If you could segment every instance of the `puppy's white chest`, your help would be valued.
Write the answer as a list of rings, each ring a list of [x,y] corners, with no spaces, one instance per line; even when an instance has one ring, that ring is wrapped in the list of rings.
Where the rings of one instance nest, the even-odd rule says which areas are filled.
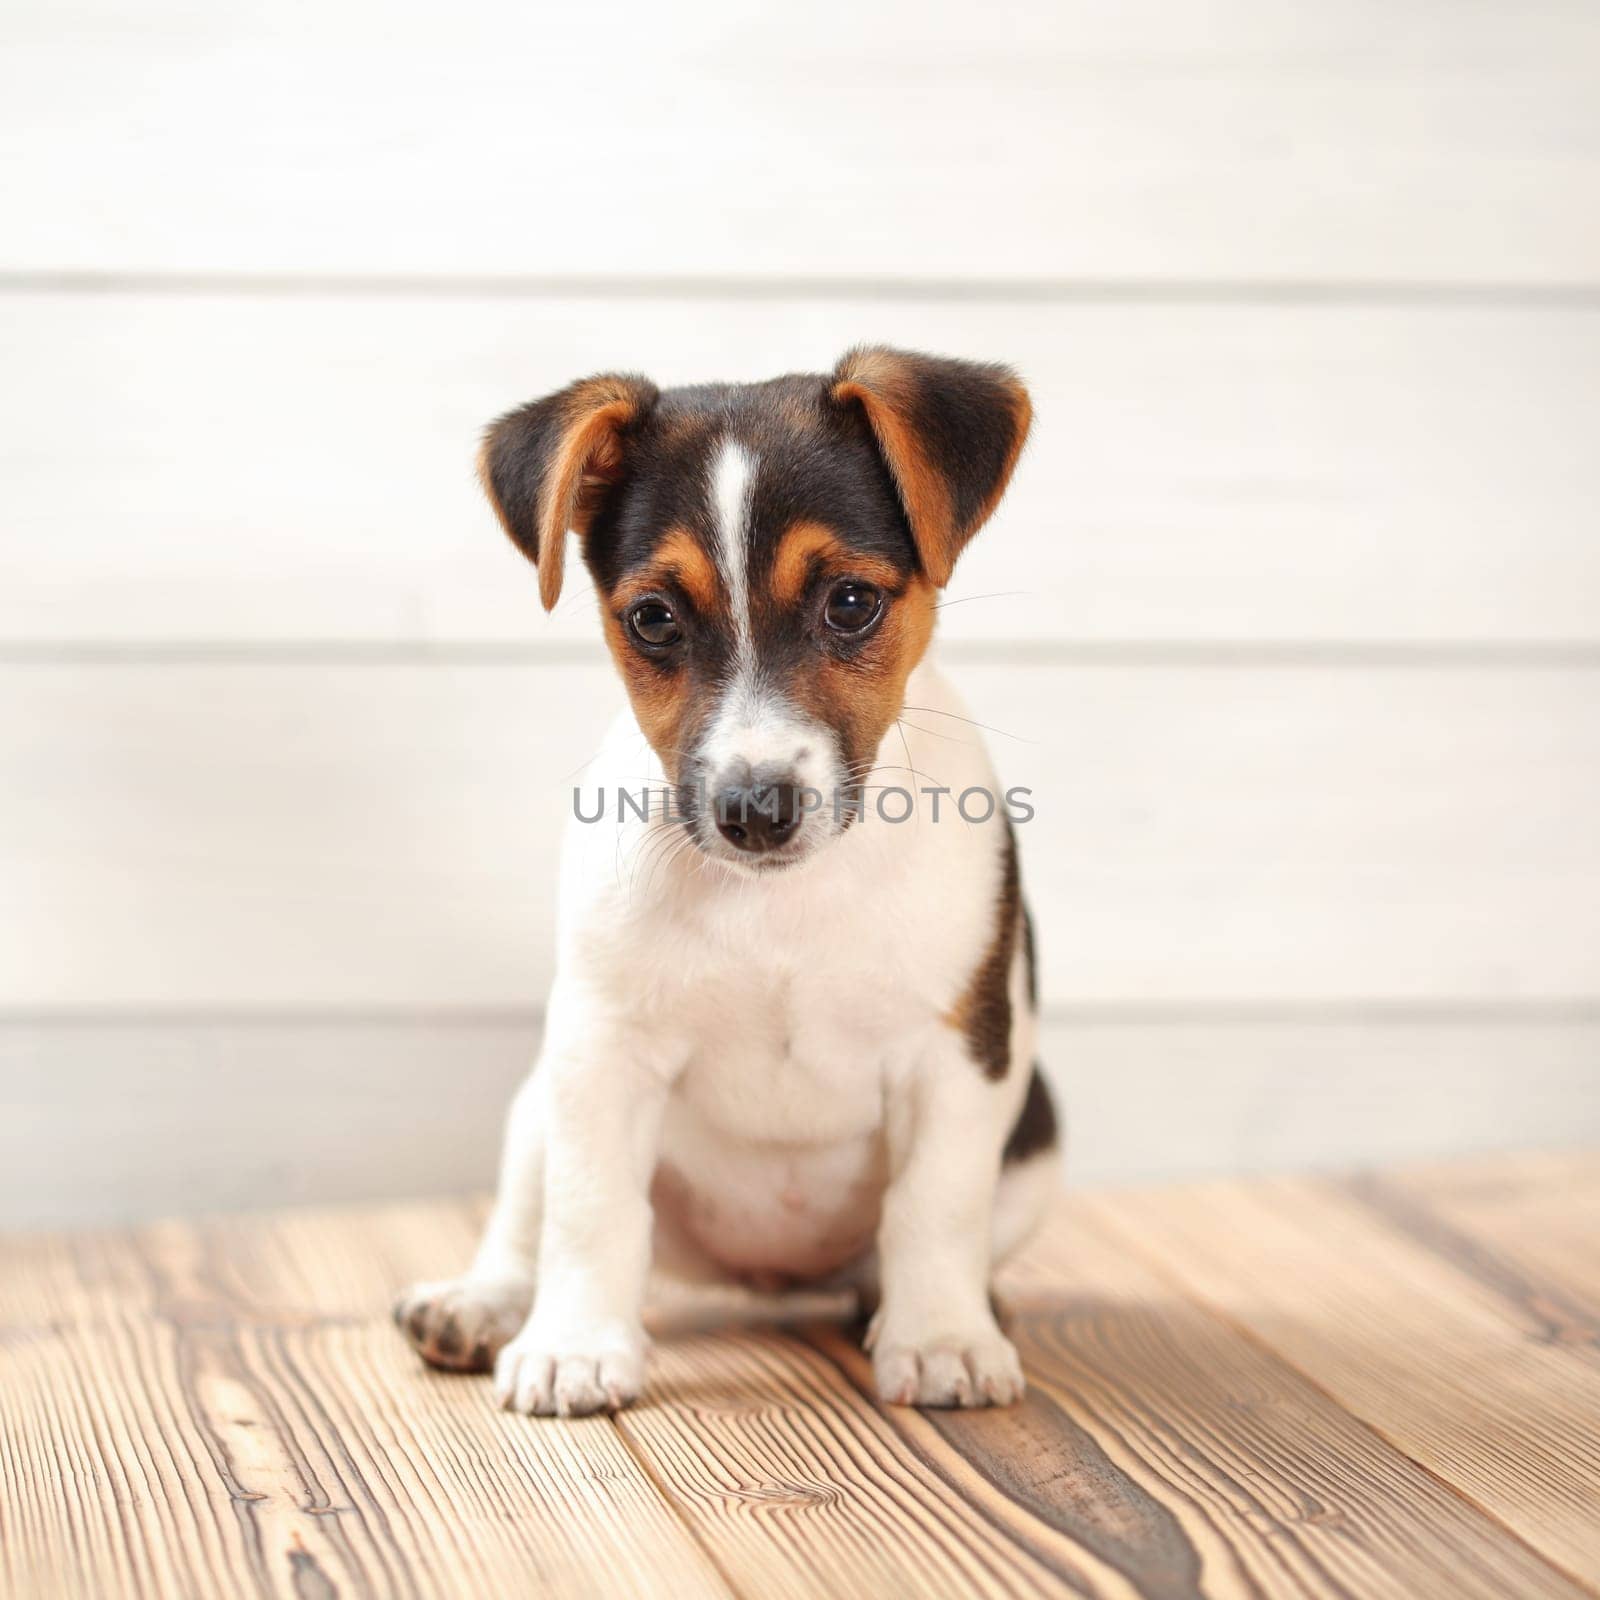
[[[805,1145],[834,1143],[874,1133],[882,1115],[884,1071],[892,1033],[881,1013],[886,1009],[851,986],[791,980],[724,982],[703,997],[689,1062],[674,1093],[727,1137]]]
[[[689,1063],[674,1087],[665,1119],[655,1200],[704,1252],[727,1269],[788,1277],[818,1277],[842,1267],[869,1247],[877,1225],[886,1172],[882,1128],[886,1042],[868,998],[852,1004],[849,989],[827,993],[818,985],[793,982],[735,985],[703,1013],[706,1024]]]

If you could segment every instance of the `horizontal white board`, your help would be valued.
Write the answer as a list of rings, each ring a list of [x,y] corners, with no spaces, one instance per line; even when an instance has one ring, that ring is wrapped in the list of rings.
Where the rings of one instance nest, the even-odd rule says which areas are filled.
[[[460,1022],[0,1024],[0,1229],[126,1223],[170,1214],[405,1197],[484,1189],[492,1185],[506,1106],[538,1043],[538,1020],[529,1019]],[[1067,1125],[1066,1176],[1074,1186],[1410,1160],[1497,1149],[1600,1141],[1600,1099],[1594,1092],[1600,1023],[1157,1023],[1081,1024],[1054,1018],[1041,1029],[1041,1052]]]
[[[1600,107],[1600,16],[1588,5],[1463,6],[1447,0],[1233,0],[1194,6],[1155,0],[906,0],[755,9],[729,0],[560,7],[474,0],[450,6],[346,0],[288,9],[251,0],[153,0],[138,7],[11,0],[0,28],[0,189],[8,198],[0,267],[285,272],[792,274],[1105,278],[1594,282],[1600,264]]]
[[[0,1006],[16,1012],[180,1008],[473,1008],[539,1005],[550,974],[555,853],[575,782],[618,695],[608,668],[488,665],[129,665],[0,667]],[[1600,995],[1600,674],[1580,669],[1115,668],[963,666],[958,675],[978,718],[1018,737],[993,738],[1003,783],[1031,786],[1038,815],[1018,831],[1039,929],[1044,993],[1050,1004],[1173,1004],[1293,999],[1548,1001]],[[908,712],[909,765],[937,779],[951,732]]]
[[[1600,642],[1600,311],[1249,306],[978,305],[955,302],[370,298],[0,294],[0,643],[352,640],[402,645],[593,638],[592,603],[578,582],[552,619],[538,610],[535,579],[484,506],[471,467],[481,426],[500,410],[596,369],[639,368],[665,383],[826,369],[851,342],[876,339],[1017,363],[1036,393],[1038,427],[1007,501],[958,569],[943,627],[955,638],[990,640]]]

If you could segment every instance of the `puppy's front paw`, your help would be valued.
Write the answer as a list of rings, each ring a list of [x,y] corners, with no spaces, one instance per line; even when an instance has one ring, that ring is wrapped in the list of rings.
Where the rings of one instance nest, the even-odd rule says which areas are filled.
[[[874,1372],[878,1395],[884,1403],[939,1408],[963,1408],[1013,1405],[1021,1399],[1026,1387],[1016,1349],[997,1329],[967,1339],[932,1339],[925,1342],[896,1341],[891,1328],[875,1343]]]
[[[642,1331],[609,1326],[576,1335],[550,1336],[532,1323],[500,1352],[495,1368],[495,1395],[502,1408],[529,1415],[573,1417],[620,1410],[638,1397],[643,1387],[646,1345]]]
[[[527,1318],[535,1289],[531,1278],[475,1278],[470,1275],[459,1279],[420,1283],[403,1293],[394,1304],[394,1319],[426,1363],[449,1371],[489,1372],[497,1353],[510,1341]]]

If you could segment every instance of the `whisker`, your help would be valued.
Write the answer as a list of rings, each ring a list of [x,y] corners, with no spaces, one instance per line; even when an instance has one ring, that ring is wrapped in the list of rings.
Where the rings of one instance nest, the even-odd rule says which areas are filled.
[[[569,772],[554,780],[554,784],[564,783],[583,771],[595,761],[602,754],[604,746],[598,748],[585,760]]]
[[[961,744],[969,748],[974,748],[973,742],[960,737],[924,728],[917,724],[904,724],[920,734]],[[905,720],[897,719],[897,726]]]
[[[898,771],[907,772],[926,779],[936,785],[940,782],[935,776],[924,772],[910,765],[878,764],[866,770],[863,777],[875,772],[892,771]]]
[[[921,714],[934,714],[960,721],[1004,737],[1031,744],[1040,744],[1041,742],[962,715],[934,708],[915,706],[907,704],[901,709]]]
[[[640,889],[639,879],[640,873],[649,869],[642,888],[647,892],[653,887],[657,874],[678,852],[679,847],[690,842],[687,832],[674,823],[659,823],[652,826],[652,836],[642,843],[635,855],[633,873],[630,878],[628,892],[631,897]]]
[[[902,743],[903,752],[906,757],[907,766],[905,770],[916,771],[910,766],[911,754],[905,730],[898,717],[895,723],[896,729]]]
[[[943,609],[954,605],[989,599],[1013,597],[1026,597],[1036,592],[1028,590],[1014,590],[1012,591],[999,591],[978,595],[964,596],[936,603],[934,609]]]

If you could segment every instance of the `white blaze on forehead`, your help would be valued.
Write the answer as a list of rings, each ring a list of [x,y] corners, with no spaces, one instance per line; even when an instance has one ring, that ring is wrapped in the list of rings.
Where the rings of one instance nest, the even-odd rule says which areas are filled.
[[[802,788],[815,790],[829,809],[822,826],[833,831],[832,795],[842,781],[832,732],[791,704],[777,687],[764,679],[754,643],[749,576],[752,492],[759,460],[736,440],[723,439],[711,468],[711,493],[718,562],[728,592],[734,636],[732,668],[697,751],[710,783],[747,782],[756,769],[778,767]]]
[[[752,768],[768,763],[793,765],[807,746],[820,747],[821,739],[763,679],[754,643],[749,578],[751,499],[758,460],[736,440],[724,439],[712,464],[712,507],[719,565],[728,591],[734,637],[732,668],[701,749],[713,775],[743,763]]]
[[[736,676],[747,679],[755,666],[748,578],[748,556],[750,509],[756,462],[736,440],[724,440],[713,467],[712,482],[714,520],[721,569],[728,588],[735,636]]]

